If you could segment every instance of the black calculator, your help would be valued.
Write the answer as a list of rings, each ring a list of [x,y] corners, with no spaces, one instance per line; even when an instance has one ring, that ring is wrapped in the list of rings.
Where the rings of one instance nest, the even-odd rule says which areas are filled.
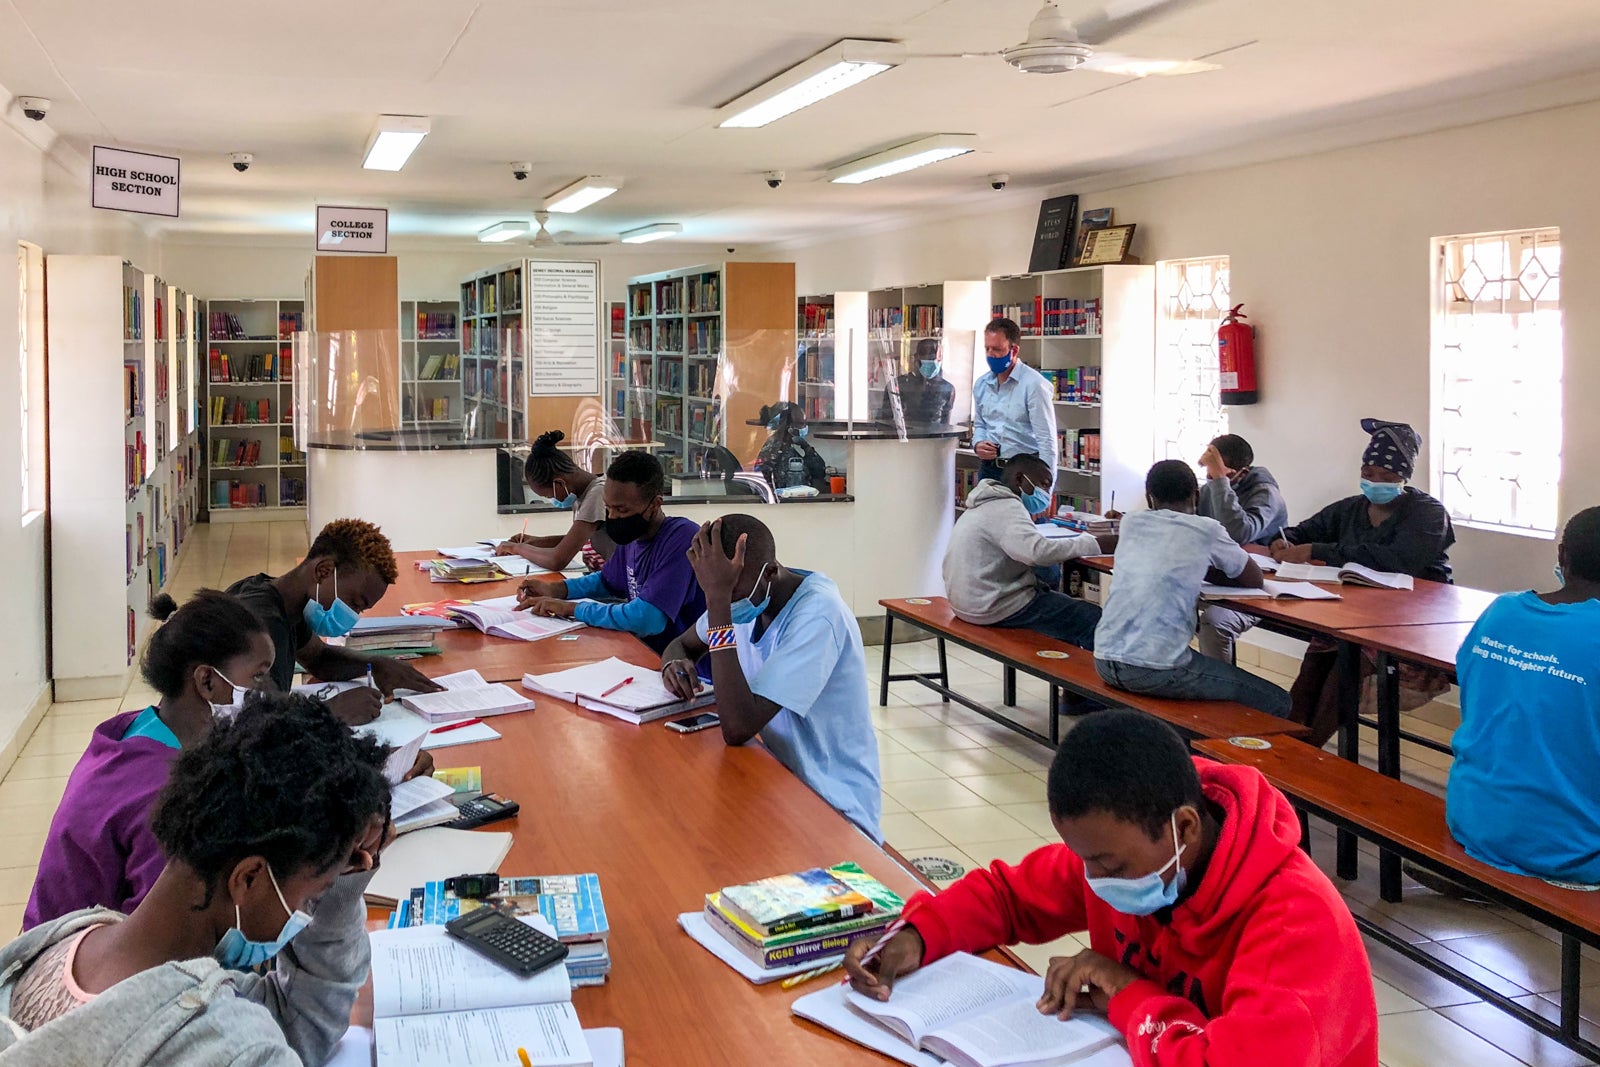
[[[466,945],[515,974],[525,977],[538,973],[564,960],[569,952],[568,946],[516,918],[490,907],[481,907],[448,922],[445,927],[449,934],[463,941]]]
[[[458,803],[459,815],[443,825],[451,828],[462,829],[472,829],[499,820],[515,816],[519,810],[519,804],[495,793],[488,793],[471,800]]]

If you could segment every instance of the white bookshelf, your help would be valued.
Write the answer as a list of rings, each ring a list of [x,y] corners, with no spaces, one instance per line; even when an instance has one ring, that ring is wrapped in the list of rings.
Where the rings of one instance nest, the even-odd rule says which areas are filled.
[[[849,384],[842,390],[837,378],[838,371],[835,297],[832,293],[797,297],[797,345],[793,400],[800,405],[809,421],[830,421],[843,418],[848,409],[844,401]]]
[[[612,425],[613,432],[628,440],[648,440],[645,428],[650,420],[644,415],[644,407],[636,390],[632,389],[628,360],[627,304],[619,301],[606,303],[608,337],[604,392],[607,415]]]
[[[402,423],[409,428],[439,428],[463,425],[464,419],[461,334],[459,327],[460,308],[456,300],[401,301],[400,408]]]
[[[211,522],[242,522],[305,518],[306,457],[292,445],[294,393],[292,334],[305,327],[304,299],[236,298],[208,300],[197,322],[203,338],[206,396],[201,413],[204,425],[206,506]]]
[[[526,384],[524,347],[527,334],[527,310],[524,306],[525,275],[524,260],[517,260],[473,274],[461,282],[459,304],[464,413],[467,434],[474,439],[522,441],[528,440]]]

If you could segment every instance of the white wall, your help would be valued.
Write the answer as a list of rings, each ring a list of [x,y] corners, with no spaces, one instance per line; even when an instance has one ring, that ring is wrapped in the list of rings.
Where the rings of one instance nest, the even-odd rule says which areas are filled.
[[[1600,200],[1594,184],[1600,165],[1600,103],[1587,103],[1366,145],[1087,193],[1081,207],[1114,207],[1117,222],[1138,223],[1134,251],[1145,262],[1225,253],[1231,257],[1233,300],[1245,303],[1257,327],[1263,402],[1232,410],[1231,427],[1251,440],[1259,460],[1277,475],[1296,521],[1334,499],[1354,493],[1364,436],[1356,423],[1363,415],[1409,421],[1428,437],[1431,237],[1533,226],[1560,226],[1563,244],[1566,404],[1561,519],[1600,501],[1600,422],[1592,413],[1600,382],[1600,303],[1587,298],[1600,271]],[[799,292],[870,288],[930,279],[979,277],[1025,271],[1038,202],[1028,197],[993,213],[927,219],[907,228],[767,252],[770,258],[795,258]],[[1547,541],[1460,528],[1452,556],[1460,582],[1500,590],[1549,585],[1555,546]],[[1415,480],[1429,486],[1425,465]]]

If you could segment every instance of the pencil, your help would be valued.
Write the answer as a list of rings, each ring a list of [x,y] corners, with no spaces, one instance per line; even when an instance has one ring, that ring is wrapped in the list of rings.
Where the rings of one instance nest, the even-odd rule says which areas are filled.
[[[838,969],[844,964],[841,959],[805,972],[788,977],[781,982],[780,988],[787,990]]]
[[[519,1047],[517,1053],[521,1067],[532,1067],[531,1059],[525,1048]]]

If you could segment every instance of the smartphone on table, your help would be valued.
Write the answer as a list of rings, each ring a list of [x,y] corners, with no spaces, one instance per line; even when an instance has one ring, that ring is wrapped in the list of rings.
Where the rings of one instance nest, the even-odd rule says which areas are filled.
[[[666,722],[667,728],[682,734],[686,734],[696,732],[720,725],[720,717],[715,713],[706,712],[680,719]]]

